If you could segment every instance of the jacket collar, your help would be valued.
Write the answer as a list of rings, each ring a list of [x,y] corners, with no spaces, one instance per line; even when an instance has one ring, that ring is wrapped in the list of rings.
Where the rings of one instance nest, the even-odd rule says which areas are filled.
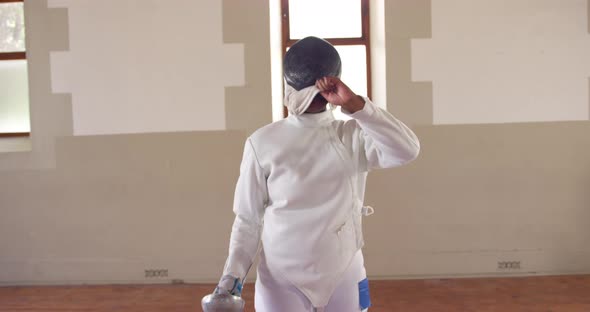
[[[334,115],[333,117],[332,109],[328,108],[324,112],[318,113],[306,113],[299,115],[289,115],[287,118],[290,122],[298,126],[303,127],[320,127],[328,125],[335,120]]]

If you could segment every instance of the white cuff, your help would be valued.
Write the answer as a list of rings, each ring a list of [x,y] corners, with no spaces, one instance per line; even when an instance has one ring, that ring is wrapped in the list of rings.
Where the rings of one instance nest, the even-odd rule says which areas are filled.
[[[352,118],[360,120],[365,120],[369,118],[370,118],[370,116],[374,114],[377,109],[377,108],[368,97],[361,97],[364,99],[365,103],[364,108],[354,113],[351,113],[342,108],[341,111]]]

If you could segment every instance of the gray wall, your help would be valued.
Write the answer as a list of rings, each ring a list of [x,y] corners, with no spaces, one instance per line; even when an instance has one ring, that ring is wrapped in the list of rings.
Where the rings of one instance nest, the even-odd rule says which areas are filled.
[[[232,220],[231,205],[244,139],[252,129],[270,121],[270,107],[268,11],[253,9],[244,2],[225,0],[223,4],[224,42],[245,44],[246,85],[226,89],[226,111],[228,131],[214,131],[87,136],[73,136],[70,96],[51,94],[49,51],[68,50],[67,9],[47,9],[45,1],[26,1],[33,138],[31,152],[0,153],[0,284],[31,284],[165,282],[175,278],[191,281],[215,281],[222,270]],[[432,87],[428,82],[412,83],[410,39],[430,37],[430,1],[386,0],[385,5],[387,76],[387,107],[415,130],[422,142],[422,154],[417,161],[405,167],[373,173],[369,178],[366,203],[376,208],[376,214],[365,220],[367,269],[370,276],[384,278],[439,276],[481,276],[590,272],[590,122],[566,122],[478,125],[432,126]],[[497,270],[497,261],[522,261],[523,270],[507,272]],[[145,279],[144,269],[169,269],[169,279]]]

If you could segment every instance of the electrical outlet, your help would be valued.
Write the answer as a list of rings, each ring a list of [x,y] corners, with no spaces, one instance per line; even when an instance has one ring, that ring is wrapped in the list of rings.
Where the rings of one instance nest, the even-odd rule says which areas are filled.
[[[499,261],[498,264],[498,269],[501,270],[520,270],[521,268],[521,261]]]
[[[144,269],[145,278],[159,278],[168,277],[168,269],[146,269],[145,271]]]

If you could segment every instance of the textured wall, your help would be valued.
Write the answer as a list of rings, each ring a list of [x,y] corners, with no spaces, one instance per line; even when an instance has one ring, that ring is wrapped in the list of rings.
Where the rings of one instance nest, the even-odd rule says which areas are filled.
[[[432,5],[432,39],[416,39],[412,41],[412,77],[414,81],[433,81],[433,120],[435,124],[474,124],[489,123],[588,120],[590,110],[587,81],[590,74],[590,36],[588,30],[587,0],[572,0],[561,2],[550,0],[489,1],[485,0],[433,0]]]
[[[376,217],[366,219],[367,246],[366,251],[369,275],[384,277],[460,276],[518,274],[548,274],[590,272],[590,255],[589,206],[590,170],[588,161],[590,152],[589,122],[540,122],[521,124],[433,125],[451,116],[462,123],[470,123],[484,116],[462,109],[471,105],[493,110],[489,102],[475,103],[457,93],[463,89],[470,94],[504,96],[498,89],[504,81],[490,81],[484,85],[481,78],[463,79],[460,88],[452,89],[449,84],[457,83],[454,78],[472,65],[463,48],[470,43],[474,49],[489,42],[503,26],[501,22],[484,23],[489,16],[498,17],[499,13],[480,9],[498,6],[498,1],[469,1],[470,5],[447,6],[447,1],[404,1],[385,1],[388,108],[401,119],[414,126],[422,143],[421,157],[414,163],[404,168],[373,173],[368,180],[367,203],[377,206]],[[547,11],[548,1],[531,3],[527,1],[505,2],[501,11],[515,26],[545,35],[548,30],[537,19],[570,19],[570,33],[563,34],[561,26],[553,29],[564,37],[552,33],[542,37],[545,43],[553,39],[556,46],[565,67],[572,69],[579,63],[577,70],[584,70],[589,61],[587,54],[568,59],[575,52],[559,45],[565,41],[585,43],[582,26],[589,22],[586,14],[582,22],[580,12],[587,12],[588,4],[573,0]],[[587,77],[579,74],[569,88],[574,91],[570,94],[558,89],[535,89],[530,98],[542,98],[544,92],[555,90],[554,96],[563,95],[559,104],[551,108],[564,111],[554,115],[543,112],[549,120],[558,120],[566,114],[586,121],[582,92],[588,94]],[[538,112],[532,111],[527,115],[518,99],[510,99],[500,115],[503,122],[520,118],[535,120]],[[524,74],[530,75],[531,81],[518,81],[524,89],[545,84],[548,79],[561,85],[562,71],[551,71],[540,77],[534,76],[538,69],[530,66]],[[498,270],[497,261],[521,261],[522,269],[513,271]],[[499,64],[498,55],[487,53],[479,56],[483,64]],[[440,23],[453,17],[453,40],[436,40],[437,36],[451,35],[448,26]],[[501,68],[518,68],[520,58],[506,58]],[[414,81],[413,73],[423,79],[428,72],[435,81]],[[453,56],[453,68],[442,56]],[[474,28],[481,32],[477,38],[472,38]],[[529,16],[523,11],[547,14]],[[539,69],[553,64],[537,63]],[[541,58],[531,55],[531,59],[541,63]],[[527,51],[535,54],[539,51],[528,47]],[[460,95],[455,98],[448,97],[449,92]],[[454,38],[468,35],[464,41]],[[519,33],[520,38],[530,39]]]
[[[590,161],[590,122],[562,122],[558,123],[534,123],[491,125],[420,126],[415,129],[422,143],[421,155],[418,160],[406,167],[372,173],[369,178],[366,203],[375,207],[376,213],[365,220],[366,247],[365,251],[369,275],[382,277],[461,276],[520,274],[550,274],[590,272]],[[497,261],[521,261],[522,270],[498,270]]]
[[[0,221],[0,284],[115,282],[158,282],[158,279],[144,279],[144,269],[169,269],[169,278],[193,280],[214,280],[221,271],[232,221],[231,205],[233,188],[238,175],[241,152],[245,136],[240,132],[223,131],[217,132],[102,136],[64,137],[57,141],[57,168],[52,170],[10,171],[0,174],[0,206],[2,217]]]
[[[387,108],[409,125],[431,125],[433,121],[432,92],[432,84],[428,82],[413,82],[411,74],[412,55],[411,44],[413,38],[431,38],[431,11],[430,0],[418,0],[414,1],[400,0],[384,1],[385,29],[386,77]]]
[[[269,23],[269,0],[253,0],[249,1],[239,0],[223,0],[223,38],[225,43],[240,43],[244,45],[244,57],[246,81],[245,86],[235,87],[227,87],[225,92],[226,130],[241,130],[252,131],[272,121],[271,84],[271,71]]]
[[[48,8],[44,1],[26,1],[33,137],[31,153],[0,153],[0,269],[0,284],[61,283],[166,282],[173,277],[193,281],[213,281],[218,277],[224,262],[232,218],[231,205],[244,140],[250,130],[270,121],[269,26],[265,2],[227,0],[211,9],[223,14],[221,43],[243,45],[245,85],[225,89],[225,124],[236,131],[193,131],[166,133],[73,136],[73,119],[69,96],[51,93],[50,51],[75,51],[69,47],[68,9]],[[387,108],[414,127],[422,142],[422,156],[408,167],[372,173],[369,178],[366,203],[374,206],[377,214],[365,220],[367,267],[371,277],[456,276],[590,272],[589,225],[590,152],[589,121],[474,125],[433,125],[433,104],[438,98],[433,83],[412,81],[412,40],[434,36],[430,1],[385,0],[384,5]],[[522,260],[523,270],[513,272],[497,271],[497,261]],[[169,269],[169,279],[144,279],[144,269]]]
[[[50,0],[51,7],[64,7],[68,9],[70,28],[70,47],[68,52],[52,53],[52,84],[53,92],[72,93],[74,133],[79,135],[132,133],[226,129],[225,121],[225,86],[244,86],[244,50],[242,44],[224,44],[223,39],[222,5],[220,1],[152,0],[128,0],[123,3],[113,0],[96,1],[86,0]]]
[[[55,94],[51,92],[50,51],[68,50],[68,28],[67,9],[49,9],[45,0],[38,1],[26,1],[24,5],[26,24],[26,35],[27,57],[29,76],[29,100],[32,137],[28,139],[0,141],[0,149],[14,151],[9,153],[0,153],[0,171],[5,170],[52,168],[55,164],[55,139],[60,136],[72,135],[72,123],[71,100],[68,94]],[[26,150],[22,147],[31,147],[26,151],[19,150]]]

